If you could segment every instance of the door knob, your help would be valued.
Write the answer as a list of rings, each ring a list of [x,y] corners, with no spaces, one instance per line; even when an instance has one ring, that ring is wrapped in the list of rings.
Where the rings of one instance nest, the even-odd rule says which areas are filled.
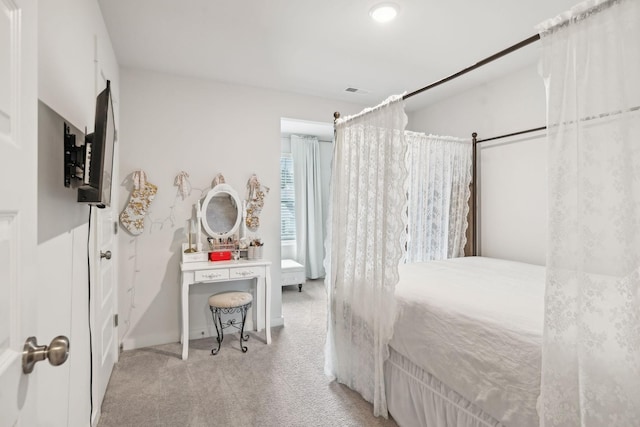
[[[112,252],[108,250],[105,252],[100,251],[100,257],[103,258],[107,258],[105,259],[110,260],[112,255],[111,253]]]
[[[27,339],[23,348],[22,365],[24,374],[28,374],[32,372],[36,363],[48,358],[51,365],[56,366],[63,364],[68,359],[69,351],[69,339],[64,336],[56,336],[51,342],[49,346],[44,345],[38,346],[36,337],[30,337]]]

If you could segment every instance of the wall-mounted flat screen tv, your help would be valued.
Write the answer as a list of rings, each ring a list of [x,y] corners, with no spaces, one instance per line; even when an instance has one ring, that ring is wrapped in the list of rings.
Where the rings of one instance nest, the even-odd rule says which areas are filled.
[[[94,132],[85,136],[85,154],[83,182],[78,188],[78,202],[91,204],[101,208],[110,207],[113,165],[114,146],[116,138],[115,124],[110,85],[110,81],[106,81],[106,88],[96,97],[96,106]]]

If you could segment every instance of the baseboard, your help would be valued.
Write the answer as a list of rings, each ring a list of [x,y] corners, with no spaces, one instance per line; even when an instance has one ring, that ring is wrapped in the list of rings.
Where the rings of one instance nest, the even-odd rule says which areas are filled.
[[[152,335],[134,338],[127,338],[122,341],[122,350],[131,350],[165,344],[179,341],[179,337],[169,334],[155,334]],[[202,328],[190,331],[190,339],[206,338],[206,333],[202,336]],[[284,324],[284,316],[271,319],[271,328],[285,325]],[[251,322],[247,320],[247,330],[253,330],[253,326]],[[210,336],[214,336],[215,332],[214,330]]]
[[[140,337],[134,338],[127,338],[122,341],[122,350],[131,350],[165,344],[179,341],[179,336],[176,337],[175,335],[166,333],[168,334],[160,334],[148,335]]]

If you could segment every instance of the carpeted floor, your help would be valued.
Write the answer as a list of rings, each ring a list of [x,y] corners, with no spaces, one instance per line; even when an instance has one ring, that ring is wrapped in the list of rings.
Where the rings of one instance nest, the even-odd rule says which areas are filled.
[[[250,331],[247,354],[239,351],[238,333],[225,337],[220,353],[214,357],[209,354],[215,340],[211,338],[190,341],[188,361],[180,360],[181,346],[175,343],[124,352],[114,369],[103,403],[99,427],[124,426],[365,426],[398,426],[392,419],[377,418],[372,415],[372,406],[350,389],[329,379],[323,373],[324,359],[323,352],[326,322],[326,297],[323,281],[308,281],[300,294],[295,286],[283,288],[283,311],[285,326],[272,329],[272,345],[268,346]]]

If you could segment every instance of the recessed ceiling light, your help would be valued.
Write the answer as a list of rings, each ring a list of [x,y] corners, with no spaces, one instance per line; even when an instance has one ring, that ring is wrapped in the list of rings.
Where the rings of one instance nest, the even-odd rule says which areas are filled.
[[[372,8],[369,13],[372,19],[383,24],[392,20],[397,16],[399,7],[394,3],[380,3]]]

